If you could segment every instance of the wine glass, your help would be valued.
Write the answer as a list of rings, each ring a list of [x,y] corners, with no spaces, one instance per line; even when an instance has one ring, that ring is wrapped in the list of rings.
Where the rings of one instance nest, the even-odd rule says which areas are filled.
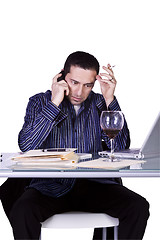
[[[114,139],[122,129],[124,124],[124,120],[123,113],[120,111],[102,111],[100,118],[100,125],[102,129],[110,139],[111,145],[111,154],[108,159],[108,161],[119,161],[115,158],[114,153]]]

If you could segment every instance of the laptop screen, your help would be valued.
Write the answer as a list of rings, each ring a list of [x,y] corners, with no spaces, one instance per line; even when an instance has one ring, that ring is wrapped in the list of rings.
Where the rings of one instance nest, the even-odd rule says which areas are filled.
[[[148,155],[146,156],[152,156],[156,155],[154,156],[160,155],[160,113],[159,113],[149,133],[141,149],[141,151],[144,155],[144,156]]]

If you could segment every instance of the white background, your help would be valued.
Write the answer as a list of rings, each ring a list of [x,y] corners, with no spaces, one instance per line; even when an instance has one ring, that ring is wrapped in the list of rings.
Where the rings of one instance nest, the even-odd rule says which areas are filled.
[[[86,0],[77,1],[69,0],[62,0],[56,1],[52,0],[2,0],[0,3],[0,87],[1,91],[0,98],[0,110],[1,114],[0,123],[0,152],[11,152],[19,151],[17,143],[17,136],[22,126],[26,107],[29,97],[39,92],[49,90],[51,86],[52,77],[62,69],[65,59],[71,52],[79,50],[86,51],[96,56],[101,66],[109,64],[116,65],[114,70],[117,81],[117,86],[115,94],[126,117],[131,134],[131,147],[140,147],[156,117],[159,111],[159,85],[160,76],[159,71],[160,49],[159,45],[160,41],[159,26],[160,19],[159,10],[159,1],[153,0],[98,0],[100,1]],[[124,184],[147,198],[151,205],[151,215],[145,235],[144,240],[158,239],[158,233],[159,223],[156,219],[159,215],[159,204],[160,198],[158,192],[160,180],[153,178],[152,179],[144,178],[136,179],[128,178],[123,180]],[[55,232],[55,239],[71,239],[91,239],[90,231],[85,232],[78,230],[76,232],[72,231],[61,231],[61,238],[59,238]],[[5,239],[12,239],[12,230],[0,206],[0,235],[5,234]],[[98,82],[93,90],[99,92]],[[1,184],[5,179],[0,179]]]

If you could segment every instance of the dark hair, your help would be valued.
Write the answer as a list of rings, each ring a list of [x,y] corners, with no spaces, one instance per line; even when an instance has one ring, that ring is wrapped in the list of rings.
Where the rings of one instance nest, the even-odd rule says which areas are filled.
[[[88,53],[80,51],[76,51],[76,52],[71,53],[66,60],[65,64],[64,65],[64,76],[66,76],[66,74],[70,72],[71,65],[72,66],[76,66],[82,68],[86,70],[95,70],[97,73],[98,75],[99,71],[99,63],[96,58],[92,55]]]

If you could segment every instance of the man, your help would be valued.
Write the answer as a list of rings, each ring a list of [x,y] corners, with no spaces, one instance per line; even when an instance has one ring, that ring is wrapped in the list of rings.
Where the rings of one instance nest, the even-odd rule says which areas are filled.
[[[110,65],[103,67],[104,73],[99,73],[99,63],[95,57],[85,52],[76,52],[69,55],[65,63],[64,68],[61,74],[57,74],[53,79],[52,90],[31,97],[27,107],[24,125],[19,134],[19,146],[22,151],[41,148],[62,148],[66,147],[73,148],[77,148],[77,152],[86,152],[94,154],[102,150],[102,139],[106,149],[110,149],[110,143],[109,139],[101,129],[99,120],[102,110],[120,110],[120,107],[114,94],[116,83],[113,71]],[[12,226],[15,239],[39,239],[41,228],[41,223],[51,216],[57,213],[74,210],[96,212],[104,212],[109,214],[114,217],[118,217],[120,222],[119,229],[119,239],[142,239],[149,215],[149,204],[144,198],[121,185],[116,179],[76,179],[72,178],[66,179],[42,179],[33,179],[29,182],[25,182],[26,188],[20,187],[20,190],[6,211],[8,217]],[[115,139],[115,149],[124,149],[129,147],[130,143],[129,131],[125,120],[123,128]],[[91,91],[97,78],[100,85],[102,94],[97,94]],[[100,235],[95,233],[94,239],[100,239]],[[4,198],[2,202],[5,210]]]

